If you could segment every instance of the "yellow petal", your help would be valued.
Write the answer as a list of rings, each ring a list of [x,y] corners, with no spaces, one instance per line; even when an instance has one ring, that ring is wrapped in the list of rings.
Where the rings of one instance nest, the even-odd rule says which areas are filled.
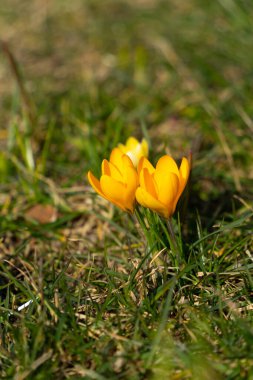
[[[119,142],[118,147],[121,151],[122,153],[126,154],[128,152],[128,148],[124,145],[120,143]]]
[[[130,196],[125,200],[124,207],[124,211],[128,211],[132,213],[134,212],[135,204],[136,203],[135,200],[135,191],[132,196],[132,193],[130,198]]]
[[[133,163],[129,156],[127,155],[123,155],[122,158],[123,166],[126,167],[130,167],[134,169],[135,171]]]
[[[129,137],[126,142],[126,146],[128,150],[134,150],[139,143],[139,141],[134,137]]]
[[[144,139],[140,142],[134,137],[129,137],[126,142],[126,145],[120,144],[118,144],[118,148],[125,154],[128,155],[132,162],[135,168],[136,167],[137,167],[139,161],[142,156],[148,157],[148,144],[146,140]]]
[[[173,208],[175,199],[177,198],[179,186],[179,180],[176,174],[170,172],[162,176],[160,171],[159,173],[157,170],[154,174],[154,178],[158,188],[158,195],[157,197],[160,202],[167,206],[168,209],[171,210],[170,213],[175,210]]]
[[[164,217],[167,218],[169,217],[169,211],[166,206],[156,199],[144,189],[140,187],[138,187],[135,194],[137,202],[143,206],[151,209],[159,214]]]
[[[123,179],[122,175],[116,166],[110,162],[108,162],[105,158],[102,163],[102,174],[110,176],[119,181],[122,181]]]
[[[101,187],[100,182],[92,173],[90,170],[87,175],[88,179],[88,180],[90,184],[97,193],[103,197],[105,197],[104,193],[103,192]]]
[[[183,158],[180,167],[179,171],[180,175],[179,177],[180,181],[180,190],[179,188],[180,195],[181,195],[185,187],[189,177],[190,171],[190,165],[188,161],[184,156]]]
[[[149,149],[148,147],[148,143],[146,139],[142,139],[141,146],[142,155],[145,157],[148,157],[148,153]]]
[[[110,175],[110,172],[109,163],[105,158],[102,162],[101,167],[102,175]]]
[[[128,188],[136,189],[137,188],[139,184],[139,180],[138,175],[134,167],[132,167],[128,166],[127,168],[126,166],[126,184]]]
[[[100,180],[101,186],[101,188],[104,194],[104,197],[125,211],[126,211],[125,204],[125,200],[126,186],[122,183],[118,181],[107,175],[102,175]]]
[[[177,204],[179,199],[183,192],[187,183],[189,177],[190,169],[190,165],[187,159],[184,157],[182,160],[179,171],[179,187],[177,196],[174,202],[174,204],[173,209],[175,210]]]
[[[123,163],[122,158],[124,155],[119,148],[114,148],[111,153],[110,158],[110,162],[115,165],[122,174],[123,174]]]
[[[147,168],[144,168],[141,172],[139,176],[140,186],[153,196],[153,197],[157,199],[158,189],[155,182],[154,178],[154,174],[150,174]]]
[[[158,161],[156,166],[156,170],[160,172],[166,173],[170,172],[175,173],[179,178],[179,172],[178,167],[176,163],[173,158],[167,155],[163,155]]]
[[[148,159],[143,156],[140,160],[139,162],[137,172],[138,170],[138,174],[140,174],[141,170],[145,168],[147,168],[151,175],[155,170],[155,169],[151,163],[150,163]]]
[[[135,168],[138,164],[138,160],[139,161],[138,155],[136,155],[136,153],[132,151],[129,151],[126,153],[127,155],[131,160]]]
[[[133,212],[133,210],[135,202],[135,193],[137,188],[139,184],[139,181],[137,173],[134,167],[127,167],[126,170],[126,182],[125,201],[125,207],[132,212]]]
[[[122,180],[126,185],[128,182],[127,175],[127,171],[129,168],[135,172],[136,172],[135,168],[132,161],[129,157],[128,155],[123,155],[122,158]],[[137,172],[136,175],[137,177]]]

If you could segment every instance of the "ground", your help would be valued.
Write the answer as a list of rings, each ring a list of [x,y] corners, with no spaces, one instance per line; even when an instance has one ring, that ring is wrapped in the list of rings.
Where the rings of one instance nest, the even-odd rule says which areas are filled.
[[[253,57],[252,48],[253,7],[251,1],[219,0],[205,3],[199,0],[178,1],[174,0],[95,0],[87,1],[3,0],[0,9],[0,251],[1,262],[0,277],[0,371],[2,379],[131,379],[197,379],[253,379],[252,326],[253,243],[252,238],[253,133],[252,78]],[[156,246],[151,250],[135,216],[123,212],[95,194],[87,181],[87,171],[92,170],[98,177],[103,158],[108,158],[112,149],[131,135],[148,140],[150,148],[149,158],[154,164],[162,154],[171,154],[177,161],[192,154],[191,178],[174,217],[174,226],[182,251],[182,264],[178,269],[172,259],[171,250],[162,233]]]

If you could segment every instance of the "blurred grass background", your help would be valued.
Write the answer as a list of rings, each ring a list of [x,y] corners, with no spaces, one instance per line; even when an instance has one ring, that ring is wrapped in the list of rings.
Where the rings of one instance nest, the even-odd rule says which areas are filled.
[[[63,378],[84,379],[252,379],[252,247],[253,123],[252,119],[253,57],[253,6],[250,0],[181,1],[171,0],[89,0],[32,0],[3,0],[0,9],[0,183],[1,331],[1,357],[2,378],[27,379]],[[166,152],[178,159],[193,152],[193,167],[188,208],[183,227],[184,249],[191,266],[179,280],[177,287],[170,287],[168,270],[142,260],[145,253],[144,242],[133,220],[94,195],[86,182],[86,171],[91,168],[98,176],[101,162],[118,142],[124,142],[130,134],[140,138],[144,135],[150,139],[152,161]],[[16,308],[31,298],[34,303],[20,312]]]

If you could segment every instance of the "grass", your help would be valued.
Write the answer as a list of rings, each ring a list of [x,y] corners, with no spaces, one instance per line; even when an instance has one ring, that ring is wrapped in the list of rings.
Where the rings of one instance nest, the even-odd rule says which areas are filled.
[[[0,11],[1,52],[0,71],[0,227],[0,370],[2,379],[132,379],[200,379],[253,379],[252,285],[253,281],[252,242],[252,186],[253,182],[252,149],[252,32],[253,8],[250,1],[221,0],[205,3],[195,0],[185,2],[154,0],[105,1],[57,0],[53,2],[5,0]],[[144,134],[149,140],[151,148],[150,158],[154,163],[163,153],[171,153],[177,160],[192,151],[193,165],[190,184],[180,204],[181,232],[180,242],[184,263],[179,272],[170,259],[168,245],[155,260],[157,252],[148,250],[145,237],[134,219],[95,195],[86,181],[86,172],[90,169],[99,176],[101,162],[119,142],[123,142],[131,135],[141,138]],[[18,308],[31,299],[28,307]],[[164,248],[158,240],[157,250]]]

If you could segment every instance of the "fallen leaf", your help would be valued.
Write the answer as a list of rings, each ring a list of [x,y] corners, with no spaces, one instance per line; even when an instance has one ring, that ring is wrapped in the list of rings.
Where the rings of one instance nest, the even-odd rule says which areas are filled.
[[[42,224],[51,223],[57,220],[57,210],[52,205],[38,204],[33,206],[25,212],[25,218],[28,219],[35,221]]]

